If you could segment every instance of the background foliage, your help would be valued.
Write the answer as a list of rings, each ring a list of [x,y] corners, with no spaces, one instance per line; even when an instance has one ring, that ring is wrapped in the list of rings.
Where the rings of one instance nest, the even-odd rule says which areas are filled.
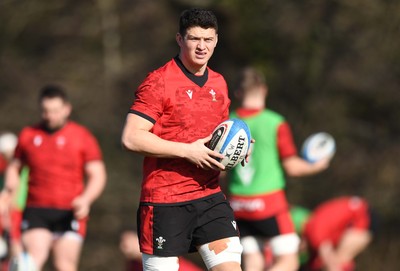
[[[44,84],[52,82],[66,85],[74,106],[73,119],[89,127],[99,139],[108,168],[109,180],[105,193],[94,206],[82,258],[80,270],[123,270],[123,259],[118,250],[119,235],[122,230],[134,226],[141,175],[141,157],[120,150],[120,132],[135,89],[148,72],[158,67],[176,55],[178,48],[175,42],[179,13],[189,6],[209,7],[217,14],[220,26],[219,45],[209,65],[215,70],[224,74],[231,91],[232,109],[238,106],[233,94],[237,84],[236,80],[239,70],[246,65],[253,65],[265,71],[270,87],[269,107],[283,114],[291,124],[299,149],[303,140],[312,132],[327,131],[335,136],[338,148],[330,169],[322,174],[302,180],[288,179],[288,190],[290,202],[311,208],[325,199],[344,194],[356,194],[367,198],[378,212],[381,220],[379,233],[370,248],[358,258],[359,270],[396,270],[399,263],[400,241],[398,230],[400,223],[400,190],[397,186],[400,173],[398,158],[400,126],[399,86],[400,82],[400,2],[393,0],[330,0],[310,1],[283,0],[217,1],[95,0],[89,1],[67,0],[49,1],[27,0],[1,0],[0,8],[0,130],[10,130],[17,133],[23,126],[38,121],[38,111],[36,102],[38,91]]]

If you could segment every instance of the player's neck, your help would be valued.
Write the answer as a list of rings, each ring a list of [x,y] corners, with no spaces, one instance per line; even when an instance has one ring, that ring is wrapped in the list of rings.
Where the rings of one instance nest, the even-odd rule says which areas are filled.
[[[50,127],[43,122],[42,123],[41,125],[43,130],[50,134],[53,134],[65,127],[68,121],[63,122],[61,125],[60,125],[56,127]]]
[[[178,56],[185,68],[191,73],[197,76],[200,76],[204,75],[205,71],[207,67],[207,65],[197,66],[199,65],[191,65],[185,58],[180,55]]]

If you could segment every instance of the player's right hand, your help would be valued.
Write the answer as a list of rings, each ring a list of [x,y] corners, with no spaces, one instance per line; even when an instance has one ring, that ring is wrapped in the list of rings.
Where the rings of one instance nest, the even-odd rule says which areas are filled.
[[[205,169],[207,170],[211,169],[216,170],[223,170],[226,168],[221,163],[216,160],[216,158],[222,159],[223,155],[217,152],[210,149],[205,144],[210,141],[212,137],[211,133],[210,135],[204,138],[195,141],[191,143],[186,145],[185,154],[185,158],[194,164],[199,168]]]

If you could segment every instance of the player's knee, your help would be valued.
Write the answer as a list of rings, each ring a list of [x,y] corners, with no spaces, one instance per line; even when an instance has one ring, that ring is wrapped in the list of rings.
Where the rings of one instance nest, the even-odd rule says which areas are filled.
[[[271,238],[270,243],[273,254],[274,255],[279,256],[289,254],[295,254],[298,252],[300,243],[300,239],[297,234],[293,233],[292,233],[281,235]]]
[[[62,259],[58,258],[59,259],[55,259],[54,262],[55,269],[59,271],[77,271],[78,269],[77,263],[70,261],[66,259]]]
[[[250,254],[259,253],[262,251],[263,243],[258,240],[253,236],[244,236],[246,237],[242,237],[240,241],[243,247],[243,254]]]
[[[215,266],[219,264],[230,262],[236,263],[240,264],[241,260],[241,254],[243,249],[238,237],[232,237],[218,240],[202,245],[198,249],[200,254],[207,268],[210,269]]]
[[[143,270],[146,271],[158,271],[165,270],[178,271],[179,267],[179,262],[178,257],[162,257],[143,253],[142,255],[143,265]]]
[[[278,256],[274,259],[275,265],[280,265],[278,266],[282,269],[280,270],[290,270],[294,271],[299,269],[300,265],[299,258],[298,260],[298,255],[295,253],[291,253],[293,254],[287,254]]]

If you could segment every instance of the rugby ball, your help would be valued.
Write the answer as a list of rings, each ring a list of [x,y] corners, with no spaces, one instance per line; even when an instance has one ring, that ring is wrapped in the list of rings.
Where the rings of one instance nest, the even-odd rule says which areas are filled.
[[[7,153],[13,153],[18,141],[17,136],[12,133],[8,132],[5,133],[0,135],[0,153],[6,154]]]
[[[247,125],[243,120],[237,119],[229,119],[219,124],[214,130],[212,134],[212,137],[208,145],[210,149],[218,152],[224,155],[224,159],[217,159],[225,166],[225,170],[229,170],[231,169],[244,160],[247,154],[250,147],[251,136],[250,131]]]
[[[302,155],[304,159],[312,163],[316,162],[322,159],[333,157],[335,153],[336,149],[336,144],[334,138],[329,134],[325,132],[320,132],[310,135],[304,142],[302,148]]]

